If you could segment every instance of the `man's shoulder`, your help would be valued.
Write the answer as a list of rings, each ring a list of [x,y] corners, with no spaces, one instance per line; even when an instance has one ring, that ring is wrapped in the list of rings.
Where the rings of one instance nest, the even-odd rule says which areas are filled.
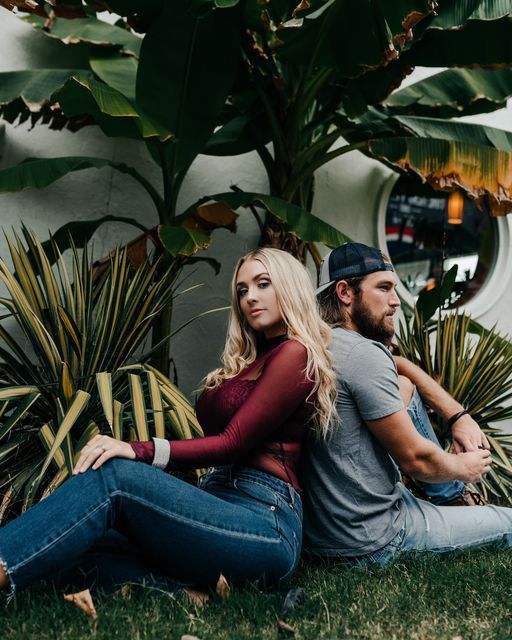
[[[332,328],[332,335],[331,350],[335,358],[338,354],[342,354],[345,358],[354,357],[365,357],[365,353],[369,357],[388,358],[392,360],[392,356],[388,348],[379,342],[369,339],[354,331],[338,327]]]

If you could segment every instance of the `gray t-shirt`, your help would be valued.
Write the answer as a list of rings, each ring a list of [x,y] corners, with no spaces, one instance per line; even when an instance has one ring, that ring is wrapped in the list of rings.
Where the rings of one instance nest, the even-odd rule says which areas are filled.
[[[393,460],[367,428],[365,421],[380,419],[401,410],[403,406],[399,391],[396,366],[388,349],[381,344],[367,339],[352,331],[335,327],[331,345],[338,390],[337,409],[342,422],[329,440],[311,442],[305,462],[304,475],[304,547],[310,551],[325,556],[357,556],[370,553],[386,545],[398,532],[404,524],[404,516],[400,509],[399,473]]]

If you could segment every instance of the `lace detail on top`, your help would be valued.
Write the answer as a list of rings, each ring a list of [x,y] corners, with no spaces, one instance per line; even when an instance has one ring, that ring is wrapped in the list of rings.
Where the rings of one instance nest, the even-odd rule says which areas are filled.
[[[289,482],[298,490],[297,468],[307,423],[312,415],[312,404],[305,401],[315,384],[304,376],[308,357],[305,347],[297,341],[280,338],[277,344],[264,345],[256,360],[239,374],[213,389],[206,390],[198,400],[197,415],[206,437],[192,440],[172,440],[170,466],[180,469],[237,463],[251,465],[269,472]]]

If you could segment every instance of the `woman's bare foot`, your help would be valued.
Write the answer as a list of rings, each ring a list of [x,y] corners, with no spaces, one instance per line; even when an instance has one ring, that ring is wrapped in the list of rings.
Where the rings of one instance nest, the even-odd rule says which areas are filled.
[[[79,592],[71,594],[65,594],[64,597],[65,600],[72,603],[81,610],[83,611],[93,619],[97,619],[97,613],[93,601],[92,596],[89,589]]]

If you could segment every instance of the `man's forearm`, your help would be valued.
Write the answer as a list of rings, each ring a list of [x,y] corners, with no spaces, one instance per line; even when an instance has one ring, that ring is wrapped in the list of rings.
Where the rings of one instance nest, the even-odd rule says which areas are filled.
[[[458,479],[464,480],[465,471],[463,461],[459,456],[447,453],[436,445],[432,444],[432,446],[425,446],[419,454],[409,459],[402,460],[399,464],[401,471],[420,481],[437,483],[450,481]]]
[[[490,468],[491,462],[490,453],[485,450],[456,454],[447,453],[435,445],[425,448],[423,453],[408,461],[402,460],[399,466],[405,472],[417,480],[436,483],[456,480],[460,480],[466,483],[476,482],[480,481]]]
[[[446,420],[464,409],[460,403],[456,400],[438,383],[419,367],[403,357],[395,356],[394,359],[397,366],[398,374],[408,377],[416,387],[424,403],[444,419]]]
[[[438,445],[420,435],[416,430],[405,408],[381,419],[366,421],[368,428],[372,434],[381,444],[404,472],[420,480],[432,482],[440,482],[459,479],[465,482],[472,482],[479,481],[482,475],[488,471],[490,462],[490,451],[476,447],[456,455],[444,452]]]

